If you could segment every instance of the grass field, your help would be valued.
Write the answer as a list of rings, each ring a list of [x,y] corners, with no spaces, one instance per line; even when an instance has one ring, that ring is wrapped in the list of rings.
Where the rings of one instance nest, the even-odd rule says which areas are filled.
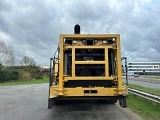
[[[15,85],[19,85],[32,84],[36,84],[45,83],[49,83],[49,77],[45,76],[41,79],[38,79],[26,80],[10,81],[4,82],[5,83],[0,83],[0,86]]]
[[[160,104],[152,102],[152,101],[147,100],[144,98],[134,95],[130,93],[129,92],[128,100],[127,98],[128,107],[133,111],[141,116],[146,120],[160,120]]]
[[[146,120],[159,120],[160,118],[160,104],[153,102],[141,97],[137,96],[133,94],[129,93],[128,99],[127,100],[128,106],[131,110],[140,115]],[[158,95],[160,96],[160,90],[156,90],[146,87],[138,86],[140,85],[129,84],[129,88],[131,88],[146,92],[153,94]]]
[[[131,88],[135,89],[149,93],[156,95],[159,95],[160,97],[160,90],[150,89],[152,88],[140,86],[139,85],[129,84],[129,86],[128,84],[129,88]]]
[[[146,75],[145,77],[144,75],[144,78],[148,78],[159,79],[160,81],[160,76],[150,76]]]

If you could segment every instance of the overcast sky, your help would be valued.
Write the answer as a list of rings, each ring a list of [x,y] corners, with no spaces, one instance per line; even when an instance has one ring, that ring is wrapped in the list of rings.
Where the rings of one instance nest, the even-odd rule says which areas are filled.
[[[25,55],[33,57],[38,65],[49,65],[49,58],[52,57],[57,47],[59,39],[59,34],[64,33],[73,33],[73,28],[75,24],[79,24],[81,27],[81,33],[117,33],[121,34],[121,50],[122,56],[127,57],[129,61],[160,61],[160,0],[62,0],[42,0],[0,0],[0,40],[5,41],[6,44],[12,45],[15,51],[15,55],[17,59],[21,59]]]

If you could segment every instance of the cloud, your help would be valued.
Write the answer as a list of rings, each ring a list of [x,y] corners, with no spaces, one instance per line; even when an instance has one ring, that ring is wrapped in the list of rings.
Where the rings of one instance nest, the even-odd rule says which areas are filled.
[[[4,40],[1,36],[5,34],[5,36],[10,36],[10,41],[15,50],[15,54],[18,60],[19,59],[26,55],[33,57],[38,65],[49,65],[49,58],[53,56],[59,41],[59,34],[64,33],[73,33],[73,26],[77,23],[81,25],[82,33],[121,33],[121,40],[122,56],[128,57],[129,61],[160,61],[160,42],[159,38],[160,32],[160,16],[159,18],[160,10],[160,2],[157,0],[137,0],[133,1],[127,0],[122,1],[118,0],[98,0],[100,1],[93,0],[89,0],[86,2],[79,0],[67,0],[63,1],[55,0],[22,0],[4,0],[0,2],[0,39],[4,41]]]

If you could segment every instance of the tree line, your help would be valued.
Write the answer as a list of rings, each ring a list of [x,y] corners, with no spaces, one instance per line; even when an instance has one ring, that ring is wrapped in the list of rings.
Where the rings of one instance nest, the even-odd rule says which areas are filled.
[[[14,54],[14,48],[11,46],[4,43],[6,42],[0,41],[0,68],[3,66],[1,65],[6,66],[14,66],[18,65],[23,66],[35,66],[36,64],[35,60],[31,57],[26,55],[24,56],[19,60],[17,60]]]
[[[35,61],[32,57],[24,55],[20,60],[17,60],[14,54],[14,50],[12,46],[5,44],[5,42],[1,41],[0,42],[0,82],[12,81],[19,80],[25,80],[38,79],[43,77],[44,76],[48,75],[49,71],[49,69],[43,69],[38,66],[36,66],[36,62]]]

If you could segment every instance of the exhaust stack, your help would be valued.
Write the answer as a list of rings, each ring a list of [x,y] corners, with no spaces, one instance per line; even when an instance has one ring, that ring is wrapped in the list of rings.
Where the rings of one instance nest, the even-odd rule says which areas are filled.
[[[80,25],[76,24],[74,27],[74,34],[80,34]]]

